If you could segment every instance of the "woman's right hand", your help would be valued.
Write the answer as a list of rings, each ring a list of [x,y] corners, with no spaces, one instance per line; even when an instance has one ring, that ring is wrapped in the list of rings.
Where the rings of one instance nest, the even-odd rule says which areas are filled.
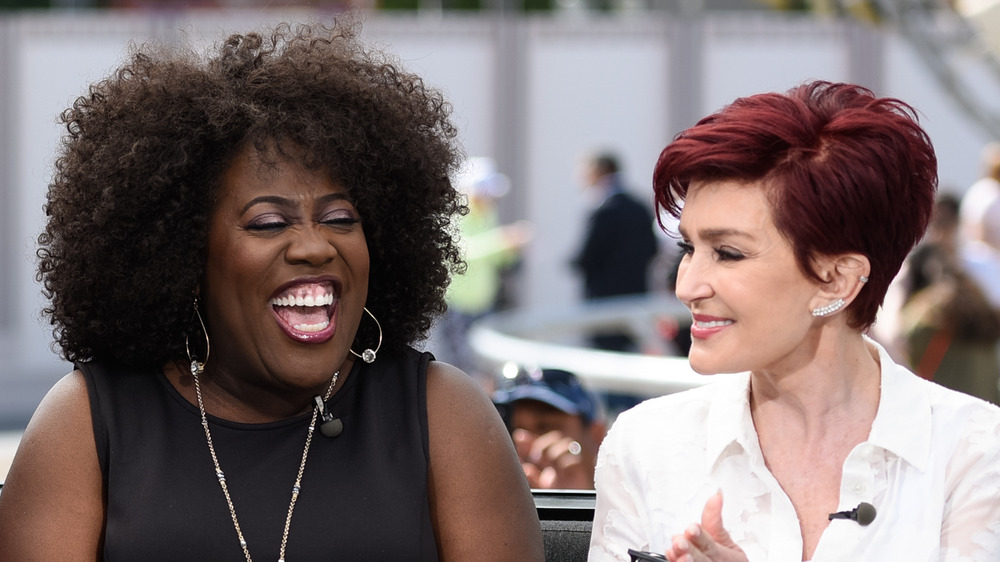
[[[723,501],[721,491],[707,500],[703,511],[701,523],[689,526],[684,532],[673,537],[671,548],[665,553],[670,562],[748,562],[747,556],[733,540],[723,526],[721,514]]]

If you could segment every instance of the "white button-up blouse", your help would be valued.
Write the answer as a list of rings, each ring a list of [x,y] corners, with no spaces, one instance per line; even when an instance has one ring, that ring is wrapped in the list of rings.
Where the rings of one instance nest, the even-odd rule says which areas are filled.
[[[848,511],[867,501],[878,510],[874,522],[867,527],[846,519],[834,519],[823,533],[814,553],[813,562],[873,561],[884,562],[955,561],[1000,562],[1000,408],[924,380],[895,364],[883,348],[868,340],[878,349],[881,363],[881,398],[868,440],[854,448],[843,464],[839,510]],[[628,561],[627,548],[664,553],[674,535],[699,519],[706,500],[720,489],[723,494],[723,524],[751,561],[801,561],[801,532],[793,505],[765,465],[751,417],[749,405],[749,374],[733,374],[703,387],[646,401],[618,417],[601,447],[595,477],[597,501],[589,561]]]

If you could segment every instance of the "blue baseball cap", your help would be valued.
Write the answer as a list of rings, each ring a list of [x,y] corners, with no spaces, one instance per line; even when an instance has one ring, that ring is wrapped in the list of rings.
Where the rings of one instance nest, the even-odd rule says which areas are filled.
[[[491,398],[496,405],[509,405],[520,400],[535,400],[552,406],[568,414],[581,416],[585,423],[590,424],[598,418],[599,404],[596,396],[584,387],[576,375],[565,370],[557,369],[521,368],[513,378],[504,377]]]

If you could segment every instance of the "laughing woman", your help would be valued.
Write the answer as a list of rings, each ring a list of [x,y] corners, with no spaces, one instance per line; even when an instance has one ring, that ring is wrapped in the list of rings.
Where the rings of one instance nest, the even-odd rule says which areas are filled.
[[[517,457],[495,408],[470,377],[411,348],[441,310],[449,273],[460,262],[450,223],[463,204],[449,181],[460,157],[446,104],[438,93],[358,41],[355,24],[277,29],[267,34],[231,35],[208,60],[173,50],[139,50],[116,74],[94,86],[62,115],[68,130],[46,204],[48,223],[40,239],[40,278],[51,301],[47,309],[64,356],[77,367],[48,393],[28,426],[0,500],[0,560],[537,560],[542,558],[540,526]]]
[[[909,106],[852,85],[815,82],[781,93],[742,98],[683,133],[662,151],[653,176],[658,207],[678,217],[683,256],[675,292],[693,314],[691,367],[702,374],[735,373],[705,387],[648,401],[621,415],[602,444],[596,474],[597,506],[590,560],[628,560],[628,548],[655,552],[675,562],[726,561],[995,561],[1000,559],[1000,408],[923,380],[896,364],[880,346],[864,335],[903,259],[921,237],[931,215],[937,181],[934,151]]]

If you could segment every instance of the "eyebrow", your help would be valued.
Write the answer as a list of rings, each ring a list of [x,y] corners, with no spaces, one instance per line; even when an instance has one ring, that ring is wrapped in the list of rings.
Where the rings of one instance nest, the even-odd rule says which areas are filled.
[[[244,214],[252,207],[256,205],[268,203],[283,207],[294,207],[295,203],[293,199],[275,195],[263,195],[252,199],[240,210],[240,215]],[[346,193],[338,192],[324,195],[319,198],[319,202],[323,204],[334,201],[342,200],[353,203]]]
[[[699,231],[700,238],[711,241],[733,237],[742,238],[750,240],[756,239],[751,234],[741,230],[729,228],[720,228],[716,229],[707,229]],[[684,228],[678,226],[678,233],[685,239],[689,239]]]

